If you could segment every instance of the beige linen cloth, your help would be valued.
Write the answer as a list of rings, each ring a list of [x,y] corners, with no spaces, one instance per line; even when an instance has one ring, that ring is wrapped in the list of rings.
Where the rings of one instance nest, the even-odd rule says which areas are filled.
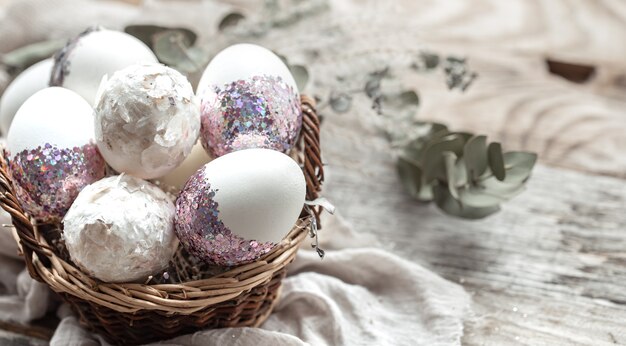
[[[460,345],[463,333],[463,324],[470,314],[470,298],[463,288],[414,263],[382,249],[392,247],[388,244],[381,244],[371,236],[357,232],[339,216],[324,215],[321,245],[328,252],[322,261],[305,241],[284,282],[281,298],[272,315],[260,328],[243,328],[202,331],[160,343],[162,345]],[[245,12],[244,2],[223,0],[217,2],[197,0],[171,1],[145,0],[141,6],[130,5],[121,1],[99,0],[0,0],[0,52],[5,52],[25,44],[51,38],[68,37],[95,23],[118,29],[130,23],[148,23],[189,27],[201,34],[199,40],[206,43],[220,41],[215,29],[220,19],[235,8],[252,17],[255,11]],[[27,322],[38,318],[55,309],[62,320],[51,341],[51,345],[107,345],[101,338],[84,330],[66,305],[61,305],[45,285],[32,280],[25,271],[9,230],[3,227],[0,232],[0,319]],[[312,20],[316,23],[326,20],[329,27],[335,23],[342,23],[342,13],[359,13],[351,8],[359,4],[348,1],[301,0],[292,2],[316,12],[327,11]],[[271,48],[286,37],[294,46],[293,52],[303,52],[296,44],[312,33],[310,27],[281,25],[263,38],[253,40]],[[328,145],[338,145],[341,134],[334,130],[331,122],[326,124],[325,152],[327,161],[339,160]],[[349,31],[338,30],[331,35],[320,33],[340,47],[349,41]],[[320,62],[315,69],[319,80],[334,80],[322,74],[337,68],[326,69]],[[0,212],[0,224],[10,223],[5,214]],[[328,176],[327,186],[332,187],[332,176]],[[295,12],[295,18],[309,18]],[[363,131],[368,131],[369,125],[362,123]],[[376,211],[372,209],[372,217],[376,217]],[[346,113],[341,119],[348,121]],[[357,117],[352,122],[359,125]]]

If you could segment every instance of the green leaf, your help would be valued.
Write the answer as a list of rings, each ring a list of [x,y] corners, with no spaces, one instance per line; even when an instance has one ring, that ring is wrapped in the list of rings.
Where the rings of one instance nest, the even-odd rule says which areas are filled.
[[[242,14],[237,12],[232,12],[223,17],[219,24],[218,25],[218,30],[220,31],[224,31],[231,28],[235,27],[238,23],[244,19],[246,17]]]
[[[523,152],[508,152],[504,154],[504,164],[507,169],[505,182],[510,183],[520,183],[524,182],[528,179],[537,160],[537,156],[535,153]]]
[[[421,122],[414,122],[411,128],[409,136],[409,142],[407,146],[407,149],[415,154],[413,156],[416,160],[420,160],[422,156],[422,152],[430,141],[443,137],[449,133],[448,129],[445,125],[437,123]]]
[[[178,31],[182,32],[185,37],[191,42],[189,46],[194,45],[197,39],[197,35],[192,31],[188,29],[184,28],[170,28],[161,26],[153,25],[130,25],[125,28],[124,31],[140,40],[154,50],[154,42],[153,37],[157,34],[166,31]]]
[[[479,219],[484,218],[500,210],[499,206],[494,206],[478,208],[462,204],[455,200],[447,187],[439,185],[434,185],[433,190],[434,200],[436,204],[441,210],[450,215],[467,219]]]
[[[304,90],[308,82],[309,78],[309,74],[307,68],[301,65],[290,65],[292,66],[288,66],[290,71],[293,76],[300,91]]]
[[[185,34],[185,32],[178,30],[167,30],[158,33],[153,36],[154,51],[159,61],[167,65],[170,65],[184,72],[192,72],[200,69],[203,65],[206,59],[206,55],[203,50],[197,47],[192,47],[194,38]]]
[[[473,136],[467,141],[464,147],[464,155],[468,178],[471,183],[475,182],[486,170],[488,165],[486,136],[482,135],[480,136]]]
[[[410,160],[401,156],[398,159],[397,164],[397,168],[400,179],[402,184],[412,197],[419,198],[421,188],[422,174],[420,167]]]
[[[352,96],[344,92],[340,92],[332,91],[329,98],[329,103],[331,107],[335,112],[340,113],[344,113],[348,111],[351,107],[352,100]]]
[[[503,202],[507,201],[508,198],[499,195],[493,191],[489,190],[483,186],[468,186],[459,190],[459,201],[464,205],[472,207],[487,207],[496,206]]]
[[[463,141],[461,137],[451,135],[447,135],[431,144],[425,149],[423,157],[420,161],[423,165],[425,181],[430,182],[435,179],[446,181],[446,175],[444,161],[443,152],[449,151],[453,152],[458,156],[462,155],[463,145]]]
[[[51,56],[65,45],[66,41],[64,40],[49,40],[35,43],[21,47],[5,54],[0,56],[0,62],[8,67],[8,71],[11,75],[15,75],[34,64]]]
[[[444,152],[443,154],[446,173],[447,183],[450,194],[454,197],[455,201],[459,199],[459,193],[458,195],[457,185],[460,178],[457,174],[456,169],[457,156],[452,152]]]
[[[504,181],[500,181],[494,176],[493,176],[481,181],[480,186],[482,187],[491,194],[496,195],[506,200],[509,200],[516,196],[520,193],[525,189],[524,183],[510,182]]]
[[[501,144],[497,142],[493,142],[489,144],[488,151],[488,160],[489,166],[493,174],[498,180],[503,181],[505,178],[506,174],[503,155],[502,151]]]
[[[408,120],[412,120],[418,109],[419,103],[419,97],[416,92],[411,90],[401,92],[388,94],[386,93],[381,94],[380,101],[382,114],[389,116],[391,121],[395,124],[405,129],[406,129],[406,125],[404,123]]]

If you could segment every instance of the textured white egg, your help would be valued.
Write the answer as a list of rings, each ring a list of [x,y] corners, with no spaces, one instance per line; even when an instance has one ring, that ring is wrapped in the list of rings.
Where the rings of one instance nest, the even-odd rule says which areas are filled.
[[[139,64],[130,66],[113,74],[109,80],[102,85],[101,95],[95,107],[95,132],[98,148],[111,167],[119,172],[124,172],[145,179],[151,179],[160,177],[170,172],[183,162],[197,141],[200,128],[200,109],[191,85],[185,77],[177,71],[160,64]]]
[[[50,87],[38,91],[25,101],[16,114],[9,131],[7,139],[8,160],[9,168],[17,194],[23,208],[35,218],[45,221],[57,221],[63,216],[75,198],[83,187],[103,177],[105,173],[105,163],[94,143],[93,111],[90,105],[82,98],[71,90],[58,87]]]
[[[197,88],[197,94],[201,99],[201,138],[203,146],[214,158],[234,151],[251,148],[267,148],[287,153],[296,142],[302,123],[302,117],[299,92],[295,81],[288,68],[279,57],[267,49],[256,45],[248,44],[237,44],[223,50],[213,58],[205,70]]]
[[[84,188],[74,202],[63,220],[64,226],[63,237],[72,260],[85,271],[91,275],[107,282],[128,282],[138,280],[144,281],[148,276],[166,268],[178,245],[173,226],[174,204],[166,194],[154,185],[132,176],[122,175],[102,179]]]
[[[177,234],[183,245],[193,254],[207,262],[225,266],[231,266],[251,262],[268,252],[285,237],[297,221],[305,201],[306,183],[302,170],[292,158],[279,152],[266,149],[248,149],[227,154],[212,161],[199,170],[187,183],[177,199],[175,224]]]
[[[0,99],[0,130],[5,136],[8,132],[12,121],[19,107],[32,95],[36,92],[47,87],[49,83],[53,62],[51,58],[39,62],[33,65],[24,71],[13,80],[8,86]]]
[[[212,160],[212,159],[203,148],[199,141],[197,142],[191,150],[189,154],[182,163],[171,172],[157,180],[167,191],[178,192],[182,189],[189,178],[203,166]]]
[[[78,93],[88,101],[90,105],[94,105],[99,85],[105,76],[109,77],[115,72],[136,63],[157,63],[157,59],[148,46],[136,38],[128,34],[99,27],[93,27],[80,34],[68,42],[66,46],[55,55],[51,81],[52,86],[62,86]]]

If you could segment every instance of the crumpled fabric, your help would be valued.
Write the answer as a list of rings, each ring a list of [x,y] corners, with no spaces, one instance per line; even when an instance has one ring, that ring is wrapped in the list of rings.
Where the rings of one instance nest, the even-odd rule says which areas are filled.
[[[356,233],[339,217],[332,217],[323,229],[321,246],[327,251],[323,260],[304,243],[296,259],[290,266],[288,276],[283,282],[282,296],[273,313],[260,328],[232,328],[203,331],[152,344],[157,345],[296,345],[460,345],[463,332],[463,323],[470,313],[470,298],[463,288],[442,278],[417,264],[375,247],[379,243],[373,237]],[[75,316],[65,311],[60,324],[51,341],[51,346],[72,345],[109,345],[103,338],[89,333],[80,327]]]

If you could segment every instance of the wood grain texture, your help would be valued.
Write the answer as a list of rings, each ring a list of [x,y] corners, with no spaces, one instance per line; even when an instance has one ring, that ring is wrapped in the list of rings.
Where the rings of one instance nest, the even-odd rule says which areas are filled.
[[[586,171],[625,178],[626,156],[620,151],[626,147],[625,97],[618,94],[621,87],[603,76],[588,85],[577,85],[547,73],[544,58],[549,55],[581,62],[593,62],[603,72],[621,73],[621,42],[601,51],[595,49],[607,43],[599,34],[617,25],[623,32],[620,4],[606,1],[500,2],[489,1],[455,2],[412,1],[414,8],[372,1],[357,10],[352,2],[334,2],[329,12],[316,15],[285,30],[274,30],[259,41],[311,67],[314,81],[308,88],[323,98],[332,90],[363,90],[368,73],[391,65],[393,77],[382,82],[400,90],[417,89],[423,101],[417,117],[445,122],[454,129],[487,133],[492,140],[501,140],[507,150],[521,149],[538,151],[541,161],[525,193],[505,206],[502,212],[483,221],[464,221],[441,214],[434,206],[415,202],[403,191],[396,176],[393,155],[381,129],[387,123],[370,108],[371,102],[363,93],[355,93],[352,111],[339,115],[326,108],[322,142],[329,175],[325,193],[337,206],[339,211],[364,234],[375,234],[393,251],[425,265],[449,279],[459,283],[472,293],[475,317],[466,325],[464,343],[470,345],[595,345],[626,344],[626,233],[626,181],[617,178],[599,177]],[[431,50],[464,54],[481,76],[466,94],[446,91],[441,74],[422,74],[410,68],[424,42]],[[519,26],[516,30],[500,30],[497,24]],[[306,30],[313,22],[317,30]],[[576,168],[577,173],[560,167]]]
[[[308,65],[312,77],[306,92],[327,100],[332,91],[354,91],[353,108],[349,113],[337,114],[321,104],[325,117],[322,140],[328,176],[325,192],[342,214],[363,233],[376,234],[391,250],[425,265],[473,293],[474,318],[466,324],[464,343],[471,345],[593,345],[626,344],[626,180],[626,144],[626,2],[619,0],[418,0],[408,1],[344,0],[280,0],[282,21],[261,34],[207,35],[201,38],[213,48],[240,41],[258,42],[287,56],[291,62]],[[504,206],[503,212],[485,220],[471,222],[444,216],[432,205],[422,205],[410,199],[401,187],[395,173],[394,159],[382,129],[390,123],[371,109],[371,101],[362,92],[369,72],[392,67],[392,77],[383,81],[385,89],[418,90],[422,101],[417,118],[446,122],[452,129],[486,133],[493,140],[501,140],[506,150],[523,149],[539,152],[540,163],[524,194]],[[466,56],[480,77],[466,94],[447,91],[441,73],[423,73],[410,67],[423,49]],[[598,75],[590,82],[579,86],[547,73],[545,57],[597,66]],[[157,11],[153,1],[150,21],[189,26],[204,31],[211,24],[200,20],[201,12],[195,13],[195,21],[182,16],[179,8],[176,18]],[[222,0],[220,6],[233,6],[253,19],[263,14],[261,1]],[[53,25],[32,32],[31,39],[44,37]],[[135,12],[126,12],[121,21],[142,19]],[[17,29],[0,25],[0,32],[15,33]],[[113,22],[110,27],[119,27],[122,22]],[[62,30],[73,30],[68,23]],[[59,35],[61,28],[49,36]]]

